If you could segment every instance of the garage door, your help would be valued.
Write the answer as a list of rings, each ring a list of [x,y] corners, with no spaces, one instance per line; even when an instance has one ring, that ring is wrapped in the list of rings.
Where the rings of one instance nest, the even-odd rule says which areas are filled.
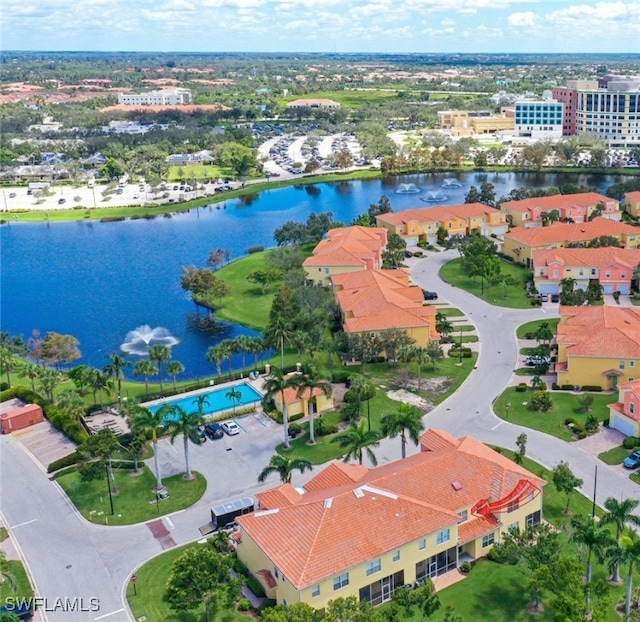
[[[612,427],[617,430],[628,436],[635,436],[635,428],[633,424],[625,419],[619,416],[615,416],[612,422]]]
[[[618,287],[618,291],[622,294],[628,295],[629,293],[629,286],[626,284],[619,284]]]
[[[558,286],[554,284],[550,284],[546,283],[547,284],[541,284],[538,289],[541,294],[554,294],[558,293]]]
[[[606,294],[612,294],[613,292],[613,285],[611,284],[607,284],[603,286],[603,293]]]

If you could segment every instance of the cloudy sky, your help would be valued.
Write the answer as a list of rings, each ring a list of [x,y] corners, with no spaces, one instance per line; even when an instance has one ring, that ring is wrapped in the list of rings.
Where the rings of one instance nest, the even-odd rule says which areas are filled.
[[[198,51],[207,52],[245,51],[268,52],[398,52],[415,53],[450,52],[640,52],[640,0],[262,0],[74,0],[2,0],[2,49],[9,50]]]

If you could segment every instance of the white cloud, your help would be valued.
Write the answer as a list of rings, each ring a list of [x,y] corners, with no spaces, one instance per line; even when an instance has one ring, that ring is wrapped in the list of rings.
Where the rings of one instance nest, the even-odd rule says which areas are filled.
[[[535,14],[531,11],[526,12],[517,12],[512,14],[508,16],[507,22],[510,27],[535,27]]]

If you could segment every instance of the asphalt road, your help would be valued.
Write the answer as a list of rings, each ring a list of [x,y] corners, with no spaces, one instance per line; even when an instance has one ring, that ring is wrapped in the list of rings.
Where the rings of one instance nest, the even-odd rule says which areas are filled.
[[[52,622],[66,622],[106,620],[112,622],[134,621],[123,598],[123,588],[134,570],[150,558],[162,552],[162,547],[147,525],[108,527],[91,524],[80,517],[57,486],[11,436],[0,436],[0,510],[27,562],[34,580],[37,594],[46,598],[50,611],[43,611],[43,617]],[[469,434],[485,442],[512,448],[519,433],[527,431],[527,456],[552,469],[562,458],[584,482],[584,494],[592,495],[596,463],[598,467],[597,499],[601,503],[610,495],[639,499],[640,487],[578,447],[555,438],[502,421],[493,414],[492,401],[500,394],[516,367],[517,356],[516,326],[531,320],[555,315],[555,309],[510,310],[492,306],[461,290],[443,283],[438,276],[439,267],[457,254],[454,250],[433,255],[416,263],[412,269],[412,280],[424,288],[437,291],[440,298],[465,311],[480,336],[480,351],[477,367],[458,391],[425,417],[426,426],[442,428],[457,436]],[[209,508],[213,505],[276,485],[275,475],[263,485],[257,485],[257,475],[267,463],[281,439],[281,427],[251,419],[239,419],[244,431],[239,435],[191,447],[191,466],[207,477],[208,487],[200,503],[162,520],[177,545],[200,539],[198,528],[210,520]],[[163,475],[183,471],[182,443],[177,441],[174,447],[164,440],[159,448]],[[91,598],[99,598],[99,611],[66,611],[55,607],[57,598],[82,598],[86,610],[91,607]],[[400,441],[387,438],[375,452],[380,463],[400,459]],[[294,485],[300,485],[315,473],[294,476]],[[409,446],[408,453],[415,453],[418,448]]]

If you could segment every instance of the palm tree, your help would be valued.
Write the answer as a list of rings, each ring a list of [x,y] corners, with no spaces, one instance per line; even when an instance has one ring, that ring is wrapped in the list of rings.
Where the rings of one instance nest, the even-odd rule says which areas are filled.
[[[289,339],[290,327],[284,318],[277,318],[273,324],[269,332],[269,338],[279,346],[281,362],[281,369],[284,369],[284,341]]]
[[[130,414],[128,418],[128,423],[132,431],[138,433],[145,435],[151,434],[151,438],[154,452],[154,464],[156,475],[156,491],[162,490],[163,488],[159,463],[158,440],[158,429],[163,428],[166,411],[161,413],[162,408],[154,412],[149,409],[136,404],[128,399],[126,408],[130,410]]]
[[[205,414],[206,414],[204,410],[205,406],[210,406],[210,403],[207,394],[202,394],[192,401],[193,404],[196,405],[197,411],[204,419]]]
[[[381,427],[382,433],[385,437],[394,438],[399,435],[401,439],[401,445],[402,459],[406,458],[406,454],[407,434],[412,441],[417,445],[421,434],[425,427],[422,418],[422,413],[415,407],[405,403],[401,403],[396,412],[386,414],[381,417]]]
[[[237,402],[239,402],[243,394],[237,389],[232,387],[225,395],[226,398],[232,401],[234,416],[235,414],[235,410]]]
[[[124,375],[124,369],[132,366],[132,364],[122,356],[116,352],[109,354],[106,358],[110,361],[102,370],[109,375],[117,383],[118,393],[118,400],[121,405],[122,396],[121,389],[121,381]]]
[[[297,387],[297,397],[302,400],[307,393],[308,395],[309,429],[309,444],[315,444],[314,414],[314,408],[313,406],[315,398],[314,394],[318,391],[326,397],[332,396],[332,388],[330,382],[313,367],[310,367],[301,375],[294,376],[294,382]]]
[[[109,395],[113,389],[113,382],[108,374],[96,368],[88,367],[87,381],[92,392],[95,405],[97,402],[97,396],[100,391],[104,391]]]
[[[375,396],[375,388],[368,378],[360,374],[351,374],[348,378],[350,385],[350,390],[354,392],[357,397],[357,419],[360,419],[360,410],[362,400],[367,400],[367,408],[368,414],[367,418],[368,424],[368,429],[371,429],[369,400]]]
[[[273,400],[274,396],[279,393],[282,401],[282,409],[284,433],[285,445],[285,449],[290,449],[290,443],[288,431],[289,425],[286,401],[285,396],[285,390],[293,385],[291,377],[284,376],[282,370],[274,366],[271,371],[271,375],[264,385],[265,397],[266,400]]]
[[[206,357],[209,362],[214,362],[216,366],[218,378],[222,373],[222,363],[226,357],[226,353],[219,343],[217,345],[209,347],[206,353]]]
[[[264,340],[260,337],[251,337],[247,342],[246,346],[247,352],[254,355],[254,369],[257,370],[258,364],[258,358],[261,353],[265,351],[265,344]]]
[[[309,461],[302,459],[291,459],[278,455],[273,455],[268,464],[260,473],[258,477],[258,482],[263,483],[271,473],[278,473],[282,483],[287,484],[291,483],[293,471],[297,470],[303,473],[307,470],[312,470],[313,467]]]
[[[597,560],[601,562],[604,560],[604,555],[607,548],[612,542],[611,536],[607,529],[595,521],[593,517],[576,517],[570,522],[574,530],[571,538],[576,544],[585,546],[587,550],[586,569],[586,581],[587,585],[586,594],[586,605],[590,606],[590,590],[589,586],[592,579],[592,555],[595,555]]]
[[[605,499],[604,506],[607,512],[602,518],[600,522],[601,525],[611,524],[615,526],[616,532],[616,544],[620,546],[621,537],[627,524],[631,524],[635,526],[640,526],[640,518],[633,513],[640,503],[638,500],[630,499],[626,499],[619,501],[612,497]],[[619,565],[614,565],[613,570],[612,581],[616,583],[620,583]]]
[[[24,361],[20,367],[18,373],[21,378],[29,378],[31,384],[31,388],[34,393],[35,391],[35,379],[38,378],[42,370],[42,368],[38,365],[29,361]]]
[[[0,550],[0,586],[7,587],[9,592],[17,590],[17,580],[11,569],[10,563],[6,558],[6,554],[4,550]]]
[[[7,382],[8,385],[11,386],[11,382],[10,373],[16,365],[18,361],[18,359],[15,354],[5,347],[0,347],[0,370],[6,374]]]
[[[174,391],[177,391],[176,382],[176,376],[184,372],[185,368],[181,362],[176,360],[172,360],[167,364],[166,368],[166,372],[172,377],[173,383]]]
[[[170,439],[172,444],[180,433],[183,437],[183,444],[186,472],[184,478],[188,480],[193,479],[193,475],[190,469],[189,458],[189,445],[188,440],[190,434],[197,430],[199,426],[204,424],[204,420],[202,416],[199,412],[193,412],[189,413],[179,406],[175,405],[166,404],[159,409],[165,414],[169,414],[172,416],[165,422],[165,428],[170,432]]]
[[[227,339],[220,343],[221,348],[224,353],[224,358],[228,360],[228,371],[229,379],[231,379],[233,366],[232,358],[233,354],[237,352],[237,345],[235,339]]]
[[[422,365],[426,363],[430,359],[428,351],[426,347],[419,346],[414,348],[414,356],[417,363],[418,383],[418,390],[421,390],[421,375]]]
[[[148,349],[148,358],[158,365],[158,370],[160,389],[160,393],[163,394],[162,373],[162,364],[170,359],[171,355],[171,351],[168,346],[161,344],[157,344]]]
[[[59,378],[59,372],[53,368],[45,367],[47,368],[43,368],[37,379],[39,387],[44,391],[47,398],[50,402],[53,402],[55,389],[58,384]]]
[[[82,398],[77,391],[71,390],[65,390],[58,395],[57,404],[60,409],[75,419],[79,420],[85,412],[85,406]]]
[[[621,536],[618,544],[610,549],[608,553],[609,559],[609,568],[614,574],[621,564],[627,564],[628,572],[625,601],[625,617],[629,621],[633,588],[633,573],[635,568],[640,562],[640,539],[633,530],[627,529]]]
[[[149,398],[149,391],[148,382],[149,376],[153,376],[158,374],[158,368],[156,364],[149,359],[141,359],[136,363],[134,367],[133,372],[135,376],[143,376],[145,385],[146,397]]]
[[[240,335],[235,338],[235,350],[242,354],[242,370],[244,374],[246,366],[246,355],[249,350],[251,337],[247,335]]]
[[[331,442],[335,442],[348,451],[342,459],[346,462],[353,458],[358,460],[361,466],[363,462],[363,457],[365,453],[373,465],[377,467],[377,459],[371,448],[379,445],[381,437],[379,432],[369,430],[365,430],[365,423],[363,420],[358,427],[353,427],[348,431],[333,438]]]

